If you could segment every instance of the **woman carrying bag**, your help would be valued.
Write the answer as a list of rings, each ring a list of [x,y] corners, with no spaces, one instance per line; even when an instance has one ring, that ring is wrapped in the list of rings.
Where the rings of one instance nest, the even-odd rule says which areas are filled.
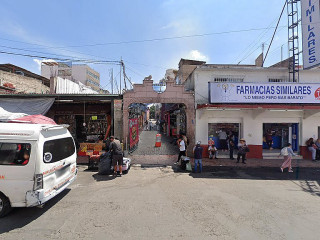
[[[281,151],[279,157],[282,155],[284,157],[284,161],[280,169],[282,173],[285,168],[288,168],[288,172],[293,172],[291,164],[292,156],[296,156],[293,151],[291,147],[292,146],[289,142],[286,148],[285,146]]]

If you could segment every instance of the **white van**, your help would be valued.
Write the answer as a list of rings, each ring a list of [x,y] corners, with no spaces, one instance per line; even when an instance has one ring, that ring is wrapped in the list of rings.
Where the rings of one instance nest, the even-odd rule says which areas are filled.
[[[61,192],[75,180],[77,174],[76,161],[76,151],[74,141],[66,126],[58,125],[32,124],[20,123],[0,123],[0,217],[4,216],[10,211],[11,207],[29,207],[41,205]]]

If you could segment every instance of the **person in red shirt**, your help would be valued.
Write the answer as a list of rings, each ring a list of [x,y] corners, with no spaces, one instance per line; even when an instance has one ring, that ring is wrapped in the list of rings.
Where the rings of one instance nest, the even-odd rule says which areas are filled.
[[[30,156],[29,152],[27,151],[25,151],[23,156],[23,160],[22,165],[24,165],[28,164]]]

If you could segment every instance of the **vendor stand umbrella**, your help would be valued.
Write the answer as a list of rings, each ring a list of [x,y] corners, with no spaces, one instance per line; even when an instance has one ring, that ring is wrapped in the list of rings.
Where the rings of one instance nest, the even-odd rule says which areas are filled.
[[[50,118],[46,117],[42,115],[28,115],[26,116],[14,119],[9,122],[14,123],[18,123],[20,122],[34,124],[48,124],[57,125],[57,123],[53,120]]]

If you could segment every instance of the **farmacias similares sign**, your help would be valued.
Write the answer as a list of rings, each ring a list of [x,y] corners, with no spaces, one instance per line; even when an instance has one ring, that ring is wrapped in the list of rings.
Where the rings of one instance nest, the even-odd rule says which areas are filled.
[[[301,18],[302,22],[303,52],[303,63],[304,69],[308,69],[316,66],[320,64],[320,0],[301,0]]]
[[[254,83],[213,83],[209,82],[209,102],[212,103],[315,103],[320,104],[320,84],[288,84],[268,83],[264,84]]]

